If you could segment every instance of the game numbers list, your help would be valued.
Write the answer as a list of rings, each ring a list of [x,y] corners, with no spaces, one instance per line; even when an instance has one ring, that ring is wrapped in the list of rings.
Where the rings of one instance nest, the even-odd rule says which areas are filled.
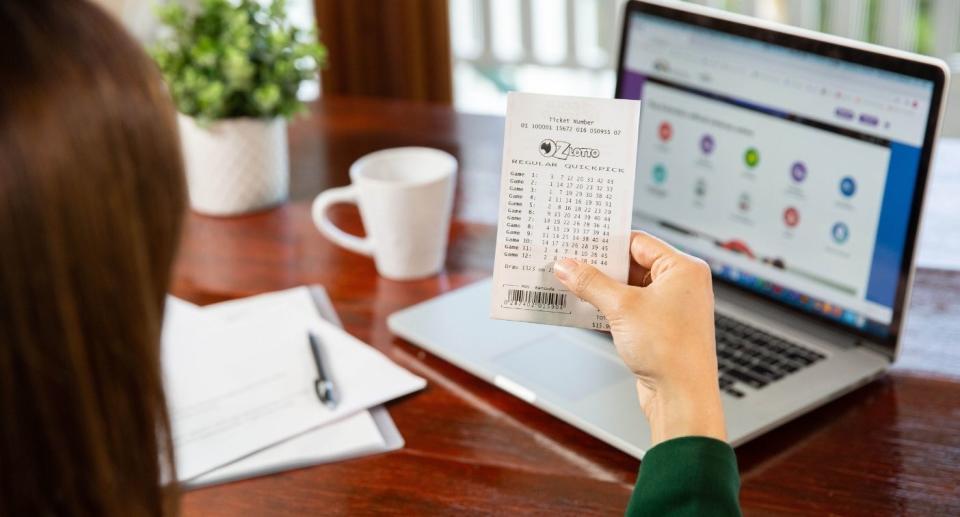
[[[635,101],[577,98],[522,94],[509,94],[501,186],[501,198],[491,315],[495,318],[602,329],[609,329],[606,319],[593,307],[572,295],[553,275],[553,262],[567,257],[591,264],[615,278],[625,281],[629,265],[628,251],[635,167],[639,104]]]
[[[516,164],[509,172],[509,190],[506,215],[504,256],[524,259],[513,264],[508,260],[503,262],[506,268],[540,271],[551,266],[554,261],[567,257],[573,258],[599,266],[607,266],[614,195],[616,182],[612,177],[595,177],[575,173],[539,171]],[[539,260],[544,266],[537,267],[529,265],[528,260]]]

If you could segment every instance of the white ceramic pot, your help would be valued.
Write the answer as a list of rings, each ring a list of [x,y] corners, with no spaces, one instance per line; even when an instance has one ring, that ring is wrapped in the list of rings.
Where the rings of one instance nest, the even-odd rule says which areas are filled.
[[[190,117],[180,114],[178,120],[187,175],[189,195],[192,208],[199,213],[222,216],[237,215],[269,207],[284,202],[288,196],[289,174],[286,122],[283,118],[269,119],[239,118],[216,121],[203,127]]]

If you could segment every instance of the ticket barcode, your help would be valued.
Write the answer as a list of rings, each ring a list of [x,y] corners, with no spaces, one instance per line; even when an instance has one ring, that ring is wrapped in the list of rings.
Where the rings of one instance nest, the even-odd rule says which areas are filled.
[[[567,298],[567,294],[563,293],[540,291],[516,289],[508,289],[506,305],[558,309],[566,308]]]

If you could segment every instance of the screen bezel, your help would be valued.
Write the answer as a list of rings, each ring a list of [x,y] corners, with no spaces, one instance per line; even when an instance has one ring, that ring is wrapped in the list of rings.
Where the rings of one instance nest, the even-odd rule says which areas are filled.
[[[629,0],[624,10],[618,61],[615,97],[621,98],[624,64],[631,17],[636,12],[759,41],[782,47],[811,53],[931,81],[933,88],[918,169],[894,303],[888,336],[882,337],[793,306],[715,275],[714,279],[752,297],[773,303],[818,324],[826,324],[835,329],[881,346],[893,355],[898,345],[909,284],[912,280],[912,271],[920,218],[925,194],[933,146],[938,127],[946,77],[943,69],[933,64],[881,52],[791,33],[764,26],[717,17],[687,9],[633,0]]]

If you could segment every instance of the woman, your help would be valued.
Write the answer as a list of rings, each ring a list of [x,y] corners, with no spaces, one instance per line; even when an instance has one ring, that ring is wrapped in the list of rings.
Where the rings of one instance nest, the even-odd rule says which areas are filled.
[[[184,208],[184,183],[173,108],[149,59],[114,22],[93,6],[78,0],[34,0],[0,3],[0,201],[0,427],[0,515],[164,515],[177,513],[176,490],[163,481],[174,479],[171,438],[159,362],[159,341],[163,306]],[[640,288],[618,284],[586,265],[567,260],[557,263],[557,274],[575,293],[599,307],[610,320],[617,349],[636,375],[641,405],[651,424],[655,446],[647,454],[629,513],[736,514],[737,471],[732,451],[726,444],[714,348],[712,298],[709,270],[701,263],[642,233],[633,238],[632,254],[644,272]]]
[[[719,391],[715,345],[711,270],[704,262],[689,256],[644,233],[634,233],[629,250],[637,266],[635,286],[618,283],[589,265],[565,258],[555,264],[555,275],[578,296],[594,305],[607,317],[618,353],[637,378],[638,398],[651,428],[652,446],[645,455],[636,487],[627,510],[628,515],[739,515],[739,477],[734,453],[726,441],[725,425]]]
[[[177,501],[160,480],[173,472],[168,416],[162,387],[158,348],[163,306],[185,203],[185,190],[173,107],[150,60],[109,16],[82,0],[0,1],[0,182],[0,425],[0,515],[159,515],[175,513]]]

